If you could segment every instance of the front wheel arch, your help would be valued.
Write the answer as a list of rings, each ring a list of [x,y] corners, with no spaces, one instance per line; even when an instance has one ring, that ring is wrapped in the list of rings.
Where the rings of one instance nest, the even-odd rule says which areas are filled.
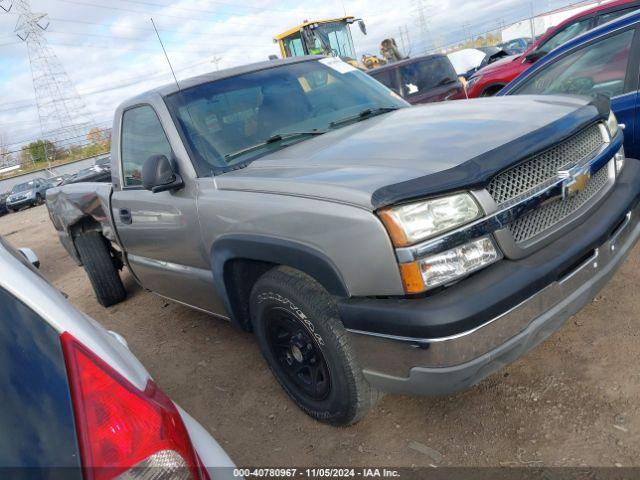
[[[298,242],[258,235],[230,235],[218,239],[211,248],[211,261],[214,285],[232,322],[244,330],[251,331],[251,323],[248,306],[251,291],[256,281],[266,272],[277,266],[286,266],[307,274],[315,280],[332,295],[345,298],[350,296],[348,289],[338,269],[328,257],[317,249]]]
[[[498,94],[501,90],[505,88],[506,84],[491,84],[484,89],[480,95],[480,97],[492,97]]]

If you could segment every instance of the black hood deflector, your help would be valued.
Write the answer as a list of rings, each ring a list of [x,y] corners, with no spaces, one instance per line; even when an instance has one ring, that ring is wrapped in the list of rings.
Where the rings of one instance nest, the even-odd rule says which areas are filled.
[[[433,195],[438,195],[461,190],[480,189],[485,187],[493,176],[540,153],[569,138],[593,123],[607,119],[610,112],[610,100],[606,97],[597,97],[588,104],[560,119],[532,132],[450,169],[433,174],[380,188],[372,194],[372,205],[376,209]]]

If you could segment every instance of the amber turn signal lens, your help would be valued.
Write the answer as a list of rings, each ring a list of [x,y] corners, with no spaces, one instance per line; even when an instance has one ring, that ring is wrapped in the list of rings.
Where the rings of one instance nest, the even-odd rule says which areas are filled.
[[[379,216],[388,232],[394,246],[397,247],[405,247],[411,245],[404,231],[400,226],[394,217],[391,209],[384,209],[379,211]]]
[[[419,264],[414,262],[412,263],[400,264],[400,271],[406,294],[417,294],[425,291],[425,286]]]

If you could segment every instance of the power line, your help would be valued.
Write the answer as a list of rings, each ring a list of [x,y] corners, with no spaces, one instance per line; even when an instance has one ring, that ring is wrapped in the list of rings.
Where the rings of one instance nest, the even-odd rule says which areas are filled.
[[[32,137],[27,137],[19,141],[14,142],[6,144],[5,146],[12,147],[18,145],[22,145],[36,141],[40,139],[46,139],[52,141],[52,139],[45,136],[34,136]],[[87,127],[87,133],[83,133],[79,135],[71,137],[63,138],[59,140],[56,140],[56,142],[63,142],[75,139],[86,137],[86,135],[92,127],[89,124]],[[111,125],[112,121],[103,121],[93,124],[93,128],[99,126],[106,127],[102,130],[106,130],[110,129],[109,125]]]
[[[147,75],[132,77],[123,80],[123,82],[127,82],[105,88],[96,89],[79,92],[84,96],[89,96],[119,89],[157,79],[163,76],[169,76],[170,72],[154,72]],[[207,61],[198,62],[182,68],[176,69],[176,73],[187,71],[202,65],[209,64],[211,60],[205,60]],[[30,102],[31,103],[5,109],[0,108],[0,112],[17,110],[36,106],[35,100]],[[25,99],[5,104],[0,104],[0,107],[19,102],[27,102],[31,99]]]
[[[86,134],[78,136],[63,139],[56,141],[51,141],[51,143],[58,148],[65,146],[83,146],[95,144],[96,143],[88,140],[84,143],[73,142],[79,138],[86,138],[91,131],[89,129]],[[3,152],[2,155],[10,155],[19,153],[29,148],[28,144],[19,149],[8,151]],[[113,130],[110,128],[105,128],[103,129],[97,129],[93,130],[96,133],[110,132]],[[38,140],[34,138],[34,142],[29,143],[34,143],[40,140],[45,141],[50,141],[48,138],[43,138]],[[8,146],[12,146],[17,144],[8,144]],[[26,143],[25,141],[20,143]]]
[[[131,8],[120,7],[109,5],[103,5],[75,0],[58,0],[58,1],[71,4],[96,8],[100,8],[110,10],[114,10],[145,15],[149,14],[147,11],[131,9]],[[209,20],[201,18],[188,17],[169,14],[167,13],[154,13],[154,16],[159,17],[170,18],[210,24],[219,24],[222,20]],[[273,27],[273,24],[268,24],[252,22],[248,23],[244,22],[238,22],[227,19],[225,22],[235,24],[249,26],[256,26]],[[223,15],[224,13],[217,12],[216,15]]]
[[[157,7],[168,8],[196,13],[202,13],[221,14],[219,12],[203,9],[198,9],[169,5],[160,4],[141,0],[120,0],[127,3],[131,3]],[[269,11],[291,13],[291,9],[279,9],[271,7],[261,7],[249,5],[242,5],[243,8],[252,8],[261,11]],[[225,6],[237,7],[240,5],[236,4],[228,3],[210,0],[209,3]]]

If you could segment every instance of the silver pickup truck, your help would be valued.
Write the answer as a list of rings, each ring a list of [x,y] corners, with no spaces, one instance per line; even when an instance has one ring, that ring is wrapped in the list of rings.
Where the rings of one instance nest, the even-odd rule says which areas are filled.
[[[622,131],[606,100],[577,97],[510,97],[450,102],[415,108],[365,74],[336,59],[307,57],[263,63],[217,72],[153,90],[127,101],[117,109],[113,128],[112,159],[113,185],[79,184],[48,190],[47,204],[59,237],[71,256],[85,268],[100,302],[107,307],[126,298],[118,271],[125,266],[143,287],[161,296],[226,319],[244,330],[253,331],[265,358],[282,387],[305,412],[319,420],[340,426],[358,421],[383,393],[446,394],[470,387],[539,344],[593,298],[621,264],[639,237],[640,162],[624,158]]]

